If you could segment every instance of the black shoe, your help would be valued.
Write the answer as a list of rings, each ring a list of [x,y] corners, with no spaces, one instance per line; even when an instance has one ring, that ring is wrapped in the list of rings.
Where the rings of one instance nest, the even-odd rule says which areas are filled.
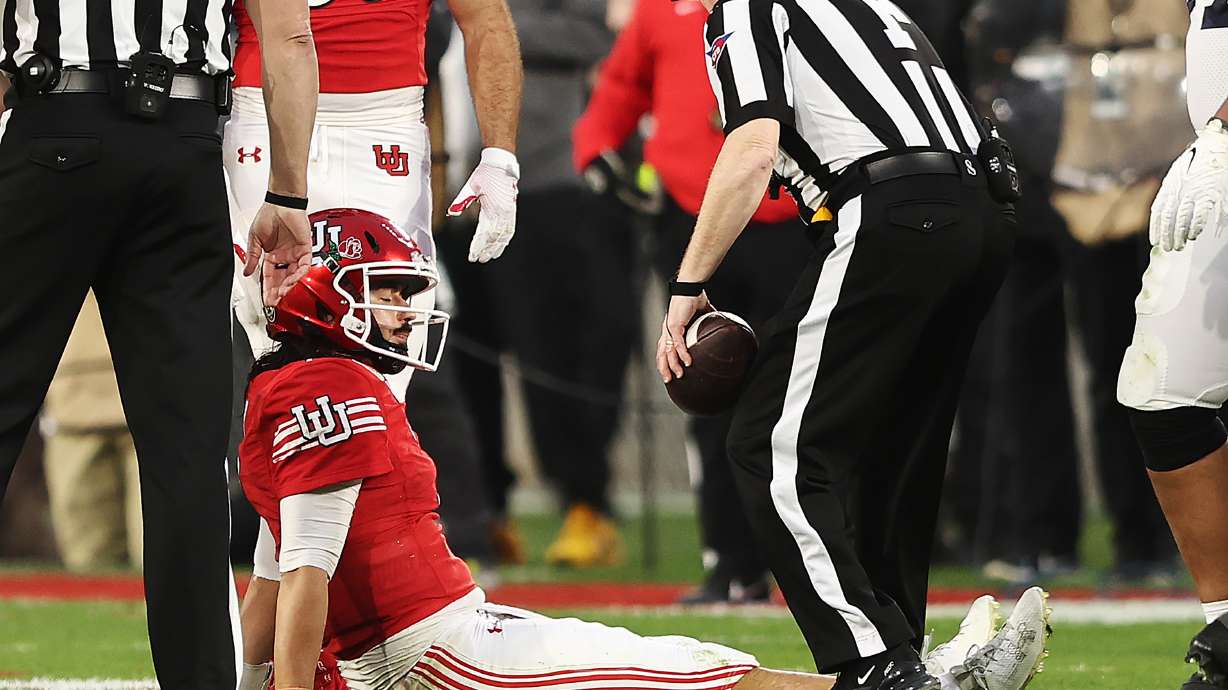
[[[936,677],[928,673],[923,663],[919,662],[900,666],[890,667],[877,687],[877,690],[941,690],[941,683]]]
[[[833,690],[941,690],[941,683],[936,677],[928,673],[923,663],[918,661],[905,663],[887,662],[883,671],[875,666],[864,672],[864,675],[856,675],[854,671],[846,671],[840,674]]]
[[[1216,690],[1223,686],[1218,686],[1210,684],[1203,679],[1201,673],[1195,673],[1192,677],[1181,686],[1181,690]]]
[[[1215,688],[1228,688],[1228,615],[1208,625],[1192,639],[1186,659],[1187,663],[1196,663],[1199,669],[1187,683],[1183,685],[1183,690],[1201,690]]]

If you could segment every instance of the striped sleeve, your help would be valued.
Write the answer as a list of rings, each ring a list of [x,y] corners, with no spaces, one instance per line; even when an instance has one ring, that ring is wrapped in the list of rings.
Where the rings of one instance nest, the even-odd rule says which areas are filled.
[[[788,43],[789,14],[777,0],[724,0],[715,7],[706,25],[705,46],[710,80],[728,133],[749,121],[760,118],[776,119],[785,125],[793,125],[793,88],[785,53]]]
[[[379,476],[392,470],[386,415],[371,380],[374,376],[333,360],[315,360],[302,370],[271,388],[263,402],[263,420],[272,433],[270,455],[274,493],[279,499],[336,484]]]

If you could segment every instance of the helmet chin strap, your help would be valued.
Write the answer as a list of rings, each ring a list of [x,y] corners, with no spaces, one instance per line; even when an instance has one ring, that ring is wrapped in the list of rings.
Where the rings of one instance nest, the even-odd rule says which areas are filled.
[[[383,374],[392,375],[399,373],[409,366],[407,362],[391,357],[368,351],[374,367]],[[372,331],[368,336],[368,342],[377,348],[394,351],[403,355],[407,354],[407,347],[392,343],[383,336],[381,328],[373,323]]]

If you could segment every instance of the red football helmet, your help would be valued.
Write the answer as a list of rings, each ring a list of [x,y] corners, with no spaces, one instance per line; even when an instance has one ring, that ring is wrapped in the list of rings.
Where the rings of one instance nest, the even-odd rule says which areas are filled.
[[[446,338],[449,316],[446,312],[413,305],[412,297],[434,289],[440,280],[433,261],[418,243],[387,218],[368,211],[348,208],[323,210],[309,215],[313,231],[312,266],[304,277],[284,295],[276,307],[265,307],[269,336],[277,341],[287,336],[323,337],[345,351],[367,350],[380,357],[388,357],[422,370],[433,371],[437,368]],[[377,309],[411,314],[410,328],[418,335],[435,327],[439,329],[439,337],[410,337],[406,347],[397,346],[385,339],[372,315]],[[372,287],[396,286],[410,306],[374,303],[371,297]]]

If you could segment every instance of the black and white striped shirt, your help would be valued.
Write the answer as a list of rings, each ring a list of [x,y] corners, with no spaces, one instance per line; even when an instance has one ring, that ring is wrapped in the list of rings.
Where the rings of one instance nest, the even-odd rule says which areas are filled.
[[[234,0],[0,0],[0,70],[12,74],[36,53],[60,60],[63,67],[98,69],[127,65],[131,56],[143,48],[157,50],[173,59],[178,64],[187,64],[207,74],[219,74],[230,70],[232,52],[229,34]]]
[[[781,122],[780,151],[774,172],[794,196],[808,219],[822,204],[824,194],[840,171],[862,157],[884,150],[909,147],[939,148],[974,155],[983,136],[974,111],[955,85],[928,40],[903,11],[887,0],[720,0],[711,12],[705,35],[710,78],[728,133],[750,120],[767,117]]]

